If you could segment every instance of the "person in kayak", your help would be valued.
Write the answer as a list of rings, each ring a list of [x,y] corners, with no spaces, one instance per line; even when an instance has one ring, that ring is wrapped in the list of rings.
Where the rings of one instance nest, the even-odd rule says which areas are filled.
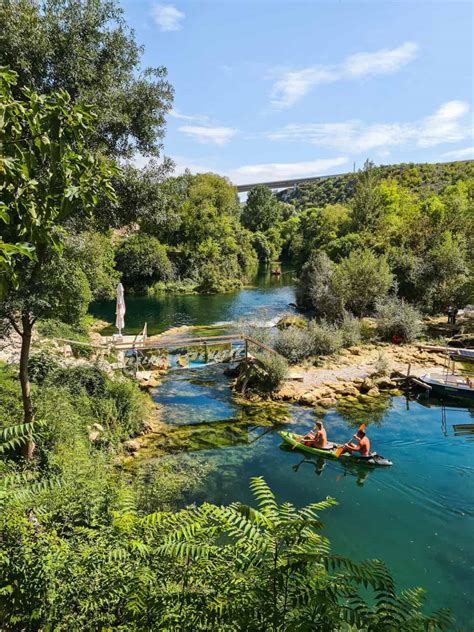
[[[344,452],[348,452],[351,453],[355,452],[359,452],[360,456],[364,457],[368,457],[371,455],[370,446],[370,441],[368,437],[363,430],[359,430],[352,438],[358,443],[355,443],[352,441],[344,445]]]
[[[318,420],[313,431],[304,436],[302,441],[305,445],[321,449],[328,449],[328,450],[333,448],[333,444],[328,443],[327,438],[327,433],[322,421]]]

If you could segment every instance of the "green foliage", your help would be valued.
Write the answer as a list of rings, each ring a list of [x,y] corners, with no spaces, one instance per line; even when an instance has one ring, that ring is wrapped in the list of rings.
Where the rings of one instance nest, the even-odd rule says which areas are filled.
[[[265,232],[279,223],[281,219],[281,211],[279,203],[270,189],[264,185],[257,185],[249,191],[247,199],[243,209],[241,219],[243,226],[254,232]]]
[[[174,276],[174,268],[168,257],[167,250],[157,239],[145,234],[139,234],[128,238],[121,242],[116,253],[117,267],[127,291],[141,291],[157,282],[164,282],[172,280]]]
[[[340,349],[343,345],[343,336],[342,332],[336,324],[329,323],[324,320],[318,322],[315,320],[309,322],[308,330],[311,340],[311,355],[329,355],[334,353]]]
[[[367,160],[364,164],[363,169],[358,172],[353,196],[351,200],[353,230],[357,232],[363,229],[369,231],[375,227],[378,221],[382,208],[382,202],[381,193],[379,188],[380,178],[380,172],[376,170],[374,164]]]
[[[251,388],[263,392],[274,392],[279,388],[287,376],[288,370],[288,363],[281,355],[268,352],[259,352],[254,355],[261,366],[257,368],[249,384]]]
[[[93,300],[99,300],[112,299],[115,295],[115,290],[120,277],[115,269],[115,254],[113,244],[109,236],[96,232],[88,231],[82,233],[70,235],[66,242],[66,257],[76,261],[86,276]]]
[[[140,61],[143,50],[135,41],[133,32],[123,21],[123,11],[114,0],[90,0],[84,3],[78,0],[42,0],[36,3],[25,0],[15,0],[3,3],[0,12],[0,58],[18,73],[20,85],[45,94],[58,89],[66,90],[74,101],[93,104],[98,116],[93,139],[94,144],[113,157],[129,157],[138,151],[145,155],[158,153],[164,132],[165,115],[172,105],[173,89],[166,80],[167,70],[163,67],[140,69]]]
[[[338,318],[342,312],[342,301],[336,294],[333,287],[333,281],[334,265],[329,258],[324,252],[315,252],[304,265],[297,283],[296,291],[298,304],[309,309],[313,310],[316,316],[334,320]]]
[[[29,263],[19,270],[17,276],[19,283],[17,290],[11,286],[0,306],[0,317],[11,319],[16,319],[21,312],[28,314],[31,319],[52,319],[61,320],[69,324],[78,324],[85,316],[91,300],[91,294],[85,274],[76,262],[54,254],[51,259],[41,266],[41,274],[34,272],[37,264]]]
[[[277,352],[284,356],[288,360],[290,364],[295,364],[309,357],[312,353],[312,341],[311,336],[307,328],[302,328],[291,326],[284,329],[279,332],[275,342],[275,348]]]
[[[2,549],[10,554],[0,559],[6,589],[0,593],[0,609],[5,625],[54,629],[94,626],[129,629],[177,629],[185,626],[195,630],[273,629],[277,630],[318,629],[341,632],[351,626],[371,632],[398,629],[416,632],[423,629],[446,630],[451,624],[450,614],[441,610],[431,615],[422,614],[422,591],[416,590],[397,594],[391,576],[383,564],[375,560],[355,562],[331,553],[328,540],[318,532],[322,528],[320,513],[335,504],[331,498],[298,509],[289,503],[280,504],[262,478],[252,478],[251,487],[257,507],[235,503],[223,508],[208,504],[174,513],[156,510],[146,516],[132,491],[111,476],[99,482],[98,475],[107,465],[79,449],[64,471],[60,484],[42,488],[35,496],[19,496],[11,482],[9,498],[0,519]],[[45,511],[38,511],[39,502]]]
[[[292,365],[313,356],[333,354],[343,346],[350,346],[360,340],[360,330],[357,319],[351,319],[347,316],[341,325],[329,323],[324,320],[319,321],[313,320],[308,321],[306,329],[295,327],[289,327],[280,331],[275,341],[275,349],[286,358]]]
[[[348,229],[350,217],[350,210],[345,206],[338,204],[330,204],[322,208],[307,208],[300,214],[298,229],[291,242],[290,247],[290,253],[293,259],[299,268],[308,260],[313,252],[318,250],[327,248],[329,244],[340,238]]]
[[[2,233],[3,240],[7,243],[27,242],[34,250],[36,259],[41,260],[49,246],[58,249],[61,242],[61,232],[56,229],[74,213],[81,209],[88,211],[103,193],[114,196],[109,181],[114,171],[111,166],[88,150],[86,142],[91,133],[94,116],[89,106],[72,104],[70,96],[65,92],[55,92],[48,96],[39,95],[24,87],[15,98],[13,91],[17,78],[15,73],[2,69],[0,76],[0,97],[4,118],[0,136],[3,149],[2,164],[3,175],[1,187],[2,195],[0,210],[7,223]]]
[[[381,338],[389,341],[395,336],[399,337],[405,342],[412,342],[418,338],[423,331],[423,325],[421,319],[421,314],[411,305],[395,296],[391,296],[376,302],[375,314],[377,326],[377,331]]]
[[[340,325],[340,329],[342,337],[342,347],[349,347],[357,345],[362,341],[362,325],[361,320],[354,317],[350,314],[346,312]]]
[[[461,180],[473,179],[474,175],[474,161],[462,161],[458,162],[430,164],[403,164],[374,167],[380,179],[387,179],[396,180],[401,186],[409,189],[415,193],[423,195],[437,194],[448,185],[452,185]],[[314,207],[323,207],[328,204],[347,204],[353,196],[356,183],[356,179],[352,172],[338,176],[328,177],[312,182],[297,185],[294,189],[283,191],[279,194],[280,198],[295,205],[299,209]]]
[[[366,249],[354,251],[337,265],[332,277],[333,290],[347,310],[359,316],[367,314],[374,305],[376,300],[385,297],[393,284],[394,278],[385,257],[376,255],[371,251]]]

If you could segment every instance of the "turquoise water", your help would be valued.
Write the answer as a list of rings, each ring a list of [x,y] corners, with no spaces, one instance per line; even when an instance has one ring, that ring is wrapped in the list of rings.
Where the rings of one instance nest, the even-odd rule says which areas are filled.
[[[129,334],[139,333],[147,321],[149,334],[160,333],[172,327],[187,325],[210,325],[234,322],[244,318],[258,317],[264,311],[266,319],[271,320],[278,314],[288,308],[288,304],[295,301],[291,270],[283,268],[283,273],[281,277],[270,276],[270,268],[261,269],[252,282],[252,287],[224,294],[208,295],[184,295],[165,293],[153,297],[129,295],[125,287],[126,311],[124,333]],[[92,315],[111,323],[115,322],[115,302],[111,301],[95,302],[90,309]],[[116,329],[112,326],[103,331],[110,334]]]
[[[446,408],[444,418],[441,407],[406,401],[402,396],[389,401],[384,415],[367,428],[373,448],[394,461],[392,468],[370,469],[337,461],[308,458],[301,453],[281,450],[277,428],[258,427],[258,416],[246,425],[244,431],[234,433],[229,444],[227,427],[226,447],[198,452],[200,457],[209,458],[215,466],[199,493],[186,501],[226,503],[236,500],[252,502],[248,487],[250,476],[263,476],[279,499],[302,505],[330,496],[335,497],[340,504],[323,516],[334,551],[357,559],[380,558],[388,564],[400,588],[422,586],[428,590],[428,608],[449,607],[455,612],[457,626],[465,630],[474,630],[473,560],[474,528],[474,465],[472,457],[473,443],[471,434],[455,434],[454,425],[474,423],[474,410]],[[215,421],[244,425],[246,413],[233,401],[220,367],[208,367],[203,369],[171,371],[154,394],[156,401],[163,405],[163,420],[171,424],[200,424]],[[335,410],[328,411],[325,420],[330,440],[344,441],[351,437],[354,426]],[[289,406],[288,413],[292,423],[285,426],[302,433],[314,425],[314,412],[308,408]]]

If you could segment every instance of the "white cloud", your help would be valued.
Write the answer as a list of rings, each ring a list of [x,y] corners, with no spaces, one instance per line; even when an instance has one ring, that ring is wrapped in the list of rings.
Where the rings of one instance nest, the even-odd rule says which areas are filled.
[[[410,123],[402,123],[398,122],[369,124],[356,120],[337,123],[291,124],[279,130],[267,134],[267,138],[274,140],[282,140],[300,142],[305,142],[345,152],[360,153],[376,149],[386,150],[388,147],[410,143],[417,147],[427,147],[445,143],[460,141],[470,136],[470,127],[465,117],[469,111],[469,105],[461,101],[451,101],[442,105],[435,113],[420,120]]]
[[[332,70],[322,67],[313,67],[295,71],[291,71],[287,72],[278,80],[275,83],[272,90],[272,104],[278,108],[286,108],[293,105],[307,94],[313,86],[323,83],[328,83],[336,81],[340,78],[336,70]]]
[[[442,154],[442,157],[446,158],[455,159],[474,159],[474,146],[455,150],[453,150]]]
[[[318,159],[310,161],[287,163],[264,163],[243,165],[233,169],[223,170],[216,167],[213,160],[204,158],[204,162],[196,162],[195,159],[179,155],[170,156],[175,165],[173,175],[177,176],[182,174],[187,170],[194,174],[201,173],[216,173],[226,177],[234,184],[250,184],[260,182],[266,182],[291,178],[315,176],[338,172],[338,167],[347,164],[349,159],[345,157],[339,157],[328,159]],[[136,168],[143,168],[149,163],[150,159],[137,154],[131,162]]]
[[[170,116],[177,119],[182,120],[200,122],[204,123],[209,120],[209,117],[205,115],[186,115],[173,108],[169,113]]]
[[[368,75],[385,74],[389,74],[395,72],[408,63],[413,60],[416,55],[418,48],[417,44],[411,42],[407,42],[394,49],[385,49],[372,53],[357,53],[348,57],[342,67],[342,75],[349,77],[359,77]]]
[[[154,4],[152,8],[152,13],[155,23],[157,24],[161,31],[179,31],[182,27],[182,21],[185,17],[185,13],[179,10],[172,5],[158,4]]]
[[[319,159],[311,161],[288,163],[272,163],[250,164],[246,165],[230,170],[227,174],[231,181],[235,184],[250,184],[254,182],[263,182],[279,180],[291,178],[322,175],[348,162],[348,158],[344,157],[329,159]]]
[[[216,127],[194,126],[182,126],[178,128],[178,130],[188,136],[201,143],[209,143],[221,146],[225,145],[230,139],[238,133],[237,128],[225,127]]]
[[[437,145],[446,142],[454,142],[462,140],[469,134],[469,129],[467,125],[461,125],[460,120],[464,118],[469,111],[469,104],[462,101],[450,101],[441,106],[433,115],[426,118],[422,123],[422,128],[419,134],[419,145],[425,147]]]
[[[340,64],[329,66],[319,65],[297,70],[286,71],[273,85],[271,96],[273,105],[278,108],[287,108],[293,105],[301,99],[315,86],[325,83],[330,83],[342,80],[350,80],[365,76],[381,74],[389,74],[395,72],[412,60],[416,55],[418,47],[414,42],[407,42],[394,49],[384,49],[371,53],[361,52],[350,56]]]

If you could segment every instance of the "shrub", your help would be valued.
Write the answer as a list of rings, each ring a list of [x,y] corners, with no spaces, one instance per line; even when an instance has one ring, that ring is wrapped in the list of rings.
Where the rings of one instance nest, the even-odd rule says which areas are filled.
[[[349,256],[342,260],[336,267],[332,276],[332,286],[336,296],[340,299],[346,309],[358,316],[366,315],[372,308],[377,300],[385,297],[392,285],[394,279],[385,256],[378,256],[368,249],[352,251]]]
[[[423,330],[423,326],[421,320],[421,316],[417,309],[396,296],[392,296],[383,300],[379,300],[376,304],[376,313],[377,331],[382,339],[390,341],[395,336],[399,337],[405,342],[411,342],[420,336]]]
[[[390,374],[391,365],[390,360],[387,355],[382,352],[379,352],[377,359],[374,366],[374,374],[378,376],[386,376]]]
[[[347,313],[345,313],[340,327],[342,338],[342,346],[347,347],[354,346],[360,343],[362,338],[361,324],[360,320]]]
[[[308,329],[303,329],[292,326],[288,328],[280,331],[275,342],[275,349],[282,355],[292,364],[294,364],[310,356],[312,352],[312,339]]]
[[[311,342],[311,355],[329,355],[334,353],[342,347],[343,339],[341,330],[336,326],[324,321],[318,322],[314,320],[309,322],[308,330]]]
[[[255,378],[252,382],[252,387],[263,392],[271,392],[275,391],[279,388],[286,377],[288,372],[288,364],[285,358],[280,355],[266,352],[256,355],[257,359],[264,365],[265,372],[260,371],[255,374]]]
[[[113,380],[108,380],[105,395],[106,398],[112,402],[117,422],[120,427],[120,436],[125,437],[135,434],[141,429],[144,415],[144,396],[140,391],[136,383],[127,379]]]
[[[336,320],[340,315],[342,311],[342,307],[340,299],[335,295],[332,282],[334,266],[328,256],[323,252],[314,252],[303,268],[297,284],[296,291],[298,304],[306,308],[312,309],[317,316],[332,320]]]
[[[60,368],[50,375],[48,382],[52,385],[62,387],[66,387],[72,395],[80,395],[85,391],[87,395],[94,397],[102,397],[106,396],[108,379],[105,373],[96,368],[78,366],[71,368]]]
[[[42,351],[30,357],[28,362],[29,376],[31,381],[41,386],[48,380],[53,373],[59,369],[59,365],[55,357],[52,354]]]
[[[122,242],[117,249],[116,256],[117,268],[121,273],[123,282],[129,290],[142,291],[157,282],[172,280],[175,275],[174,268],[168,257],[166,247],[155,238],[148,235],[140,234],[131,237]]]

